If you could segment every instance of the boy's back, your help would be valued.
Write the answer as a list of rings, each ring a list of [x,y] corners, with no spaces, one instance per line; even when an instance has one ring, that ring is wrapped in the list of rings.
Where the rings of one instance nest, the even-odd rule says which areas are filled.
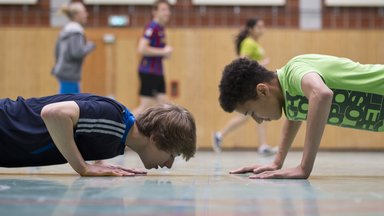
[[[76,143],[85,160],[90,160],[110,158],[118,155],[123,154],[126,132],[131,127],[126,127],[124,120],[126,110],[124,106],[113,100],[106,98],[88,94],[68,94],[66,95],[58,95],[39,98],[35,98],[25,99],[19,96],[16,101],[9,99],[4,99],[0,100],[0,166],[9,167],[34,166],[57,164],[61,164],[67,162],[54,144],[45,124],[40,115],[42,109],[45,105],[65,101],[75,101],[78,105],[80,109],[79,121],[74,131]],[[133,125],[133,120],[129,123]]]
[[[314,71],[319,74],[327,86],[334,92],[334,96],[328,121],[329,124],[345,127],[375,131],[384,131],[383,123],[384,117],[384,87],[383,83],[384,77],[384,65],[363,65],[345,58],[315,54],[299,55],[292,59],[282,68],[276,71],[285,97],[285,105],[284,110],[286,115],[289,120],[306,120],[308,111],[308,100],[304,95],[301,82],[304,75]]]

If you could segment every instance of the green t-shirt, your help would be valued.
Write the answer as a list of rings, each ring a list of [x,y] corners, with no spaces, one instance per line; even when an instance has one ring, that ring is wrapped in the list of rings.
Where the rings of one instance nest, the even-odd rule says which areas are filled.
[[[260,61],[264,59],[265,52],[263,48],[261,47],[259,43],[252,38],[251,37],[247,37],[241,42],[240,49],[240,56],[246,56],[251,59],[256,61]]]
[[[286,116],[289,120],[295,120],[299,121],[307,119],[308,104],[308,100],[304,95],[301,86],[302,77],[309,72],[315,72],[319,74],[325,83],[334,93],[331,109],[328,119],[328,124],[352,128],[374,131],[384,131],[384,65],[374,64],[361,64],[348,59],[331,56],[314,54],[307,54],[294,57],[283,67],[277,71],[278,78],[284,95],[285,101],[284,111]]]

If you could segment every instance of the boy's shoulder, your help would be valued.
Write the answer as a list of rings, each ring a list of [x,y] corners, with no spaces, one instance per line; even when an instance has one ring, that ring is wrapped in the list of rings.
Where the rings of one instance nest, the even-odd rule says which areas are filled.
[[[160,24],[155,21],[152,21],[146,25],[146,29],[150,29],[149,28],[151,29],[158,30],[162,28],[163,28]]]
[[[154,21],[152,21],[146,25],[145,29],[144,36],[149,38],[150,37],[155,33],[160,31],[161,30],[161,26],[156,22]]]

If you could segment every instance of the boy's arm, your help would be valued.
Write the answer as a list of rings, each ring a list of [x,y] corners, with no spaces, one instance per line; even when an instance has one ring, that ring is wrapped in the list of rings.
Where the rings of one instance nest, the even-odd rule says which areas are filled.
[[[305,74],[302,80],[302,89],[309,102],[306,131],[303,155],[301,163],[298,167],[289,169],[264,172],[250,177],[252,178],[308,178],[312,170],[321,139],[329,114],[333,97],[333,93],[325,84],[321,78],[316,72]]]
[[[267,171],[271,171],[279,169],[283,166],[284,161],[291,145],[300,127],[302,122],[298,121],[292,121],[286,120],[284,123],[282,134],[282,138],[280,143],[278,152],[276,156],[275,157],[274,163],[267,165],[262,165],[258,164],[244,167],[234,170],[229,173],[233,174],[238,174],[243,173],[252,172],[256,174],[261,173]],[[250,176],[253,177],[255,176]]]
[[[89,41],[85,41],[83,35],[79,33],[75,34],[74,34],[68,38],[68,47],[69,45],[68,52],[70,57],[74,59],[80,59],[95,49],[95,45],[93,42]]]
[[[139,42],[137,51],[141,54],[145,56],[155,56],[170,57],[170,56],[172,52],[172,48],[169,46],[165,46],[164,48],[160,48],[152,47],[151,48],[149,40],[143,37],[142,37]]]
[[[86,163],[76,145],[74,138],[73,130],[78,121],[80,112],[79,106],[73,101],[67,101],[65,102],[60,102],[51,104],[44,106],[41,112],[41,117],[45,123],[51,137],[59,151],[77,173],[83,176],[92,176],[111,175],[118,176],[133,175],[136,173],[128,171],[130,170],[121,168],[92,165]]]
[[[282,136],[278,150],[278,152],[275,157],[274,162],[274,163],[280,170],[283,165],[285,160],[285,159],[292,144],[302,123],[301,121],[295,121],[285,120],[283,127],[282,134]]]
[[[301,167],[305,172],[308,178],[313,168],[315,159],[321,140],[329,115],[332,103],[333,98],[333,94],[332,90],[327,87],[321,77],[316,73],[309,73],[303,77],[302,84],[302,88],[305,95],[308,98],[309,102],[306,131],[303,155],[301,163]]]

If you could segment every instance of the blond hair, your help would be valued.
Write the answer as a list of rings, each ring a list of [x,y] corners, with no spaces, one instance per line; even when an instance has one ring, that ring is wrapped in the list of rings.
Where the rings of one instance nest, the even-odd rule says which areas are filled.
[[[60,12],[64,14],[71,20],[73,20],[75,15],[85,6],[80,2],[72,2],[61,6],[60,8]]]
[[[186,161],[193,157],[196,151],[196,128],[195,121],[191,113],[186,109],[180,106],[172,104],[161,104],[147,109],[137,116],[137,120],[136,122],[139,132],[153,140],[159,149],[172,154],[181,154]]]

